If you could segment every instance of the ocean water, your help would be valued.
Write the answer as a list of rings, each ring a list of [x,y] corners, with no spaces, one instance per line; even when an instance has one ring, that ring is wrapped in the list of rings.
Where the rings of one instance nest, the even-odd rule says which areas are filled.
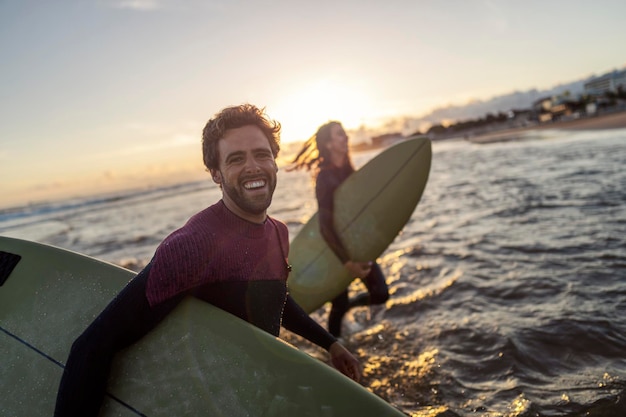
[[[626,129],[582,132],[543,131],[525,140],[478,145],[454,140],[433,143],[433,161],[427,189],[408,224],[379,260],[390,286],[391,297],[385,307],[355,309],[346,316],[344,342],[363,362],[365,386],[411,416],[626,416],[626,168]],[[0,210],[0,234],[44,242],[107,260],[137,270],[148,261],[159,242],[196,212],[218,200],[221,192],[208,180],[153,189]],[[292,238],[317,209],[309,175],[279,171],[279,183],[270,214],[288,223]],[[326,361],[325,352],[284,331],[282,337],[314,356]],[[355,165],[360,166],[380,151],[376,150],[354,155]],[[327,305],[312,315],[325,326],[328,310]],[[357,280],[350,289],[355,293],[364,289]]]

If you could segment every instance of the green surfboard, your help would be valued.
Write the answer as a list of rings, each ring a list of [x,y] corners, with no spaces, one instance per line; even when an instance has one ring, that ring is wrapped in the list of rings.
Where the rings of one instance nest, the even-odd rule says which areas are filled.
[[[424,191],[429,176],[432,154],[430,140],[424,137],[408,139],[385,150],[375,157],[345,180],[336,191],[334,222],[336,230],[352,259],[359,261],[373,261],[383,253],[409,220]],[[290,294],[309,313],[317,309],[347,288],[352,279],[343,265],[321,237],[317,212],[300,231],[291,243],[289,260],[293,267],[288,282]]]
[[[156,328],[141,340],[116,356],[101,416],[166,416],[372,416],[404,416],[400,411],[329,366],[240,319],[197,299],[191,298],[185,300]],[[79,254],[43,244],[0,236],[0,389],[0,415],[15,417],[52,416],[59,382],[71,344],[135,274],[122,268]]]

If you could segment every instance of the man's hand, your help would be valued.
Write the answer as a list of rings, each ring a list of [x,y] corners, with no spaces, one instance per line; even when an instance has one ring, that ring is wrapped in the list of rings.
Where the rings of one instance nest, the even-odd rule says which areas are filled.
[[[360,382],[361,372],[361,367],[359,361],[342,345],[338,342],[334,342],[328,350],[331,357],[331,361],[334,367],[345,375],[357,382]]]

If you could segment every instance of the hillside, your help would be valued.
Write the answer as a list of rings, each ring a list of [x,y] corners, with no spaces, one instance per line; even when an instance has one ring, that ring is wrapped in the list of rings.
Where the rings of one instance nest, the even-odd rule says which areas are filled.
[[[417,118],[408,118],[404,120],[405,131],[414,131],[419,129],[426,125],[437,124],[444,120],[455,121],[465,120],[483,117],[487,114],[492,113],[506,112],[510,110],[530,108],[535,101],[543,97],[558,95],[568,91],[573,95],[581,94],[584,90],[584,84],[596,76],[592,76],[587,78],[563,84],[558,85],[552,88],[541,90],[533,89],[526,91],[516,91],[511,93],[498,96],[485,100],[477,100],[467,104],[461,105],[453,105],[437,108],[425,115]]]

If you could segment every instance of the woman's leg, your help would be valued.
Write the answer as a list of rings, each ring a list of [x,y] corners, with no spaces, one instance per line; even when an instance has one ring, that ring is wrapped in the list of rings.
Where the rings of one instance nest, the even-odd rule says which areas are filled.
[[[389,298],[389,292],[385,277],[379,265],[374,262],[371,269],[370,273],[362,280],[368,291],[364,293],[359,294],[349,302],[349,308],[385,303]]]
[[[371,270],[364,282],[364,283],[367,288],[370,295],[369,305],[385,303],[389,298],[389,292],[385,277],[379,265],[375,262],[374,262]]]

